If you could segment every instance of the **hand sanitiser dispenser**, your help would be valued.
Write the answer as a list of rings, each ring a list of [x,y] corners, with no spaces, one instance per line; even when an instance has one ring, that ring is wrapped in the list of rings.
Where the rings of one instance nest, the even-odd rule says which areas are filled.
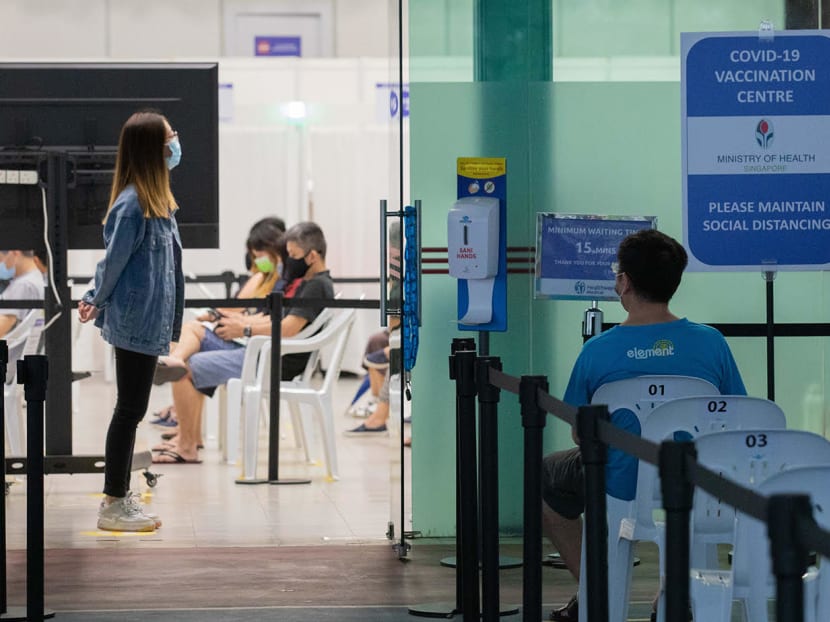
[[[492,197],[466,197],[455,202],[448,215],[448,259],[450,276],[467,281],[469,303],[466,313],[458,320],[463,324],[486,324],[492,320],[492,303],[494,282],[498,271],[499,245],[499,199]]]

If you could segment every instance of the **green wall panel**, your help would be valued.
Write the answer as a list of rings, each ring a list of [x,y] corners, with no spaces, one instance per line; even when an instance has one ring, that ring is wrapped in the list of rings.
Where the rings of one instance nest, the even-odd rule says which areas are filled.
[[[469,41],[473,28],[472,1],[450,5],[438,0],[410,0],[411,196],[424,202],[424,246],[446,246],[446,212],[455,199],[455,159],[461,156],[507,157],[508,178],[508,245],[534,245],[536,213],[549,212],[658,216],[658,228],[680,239],[682,234],[679,82],[675,81],[609,82],[536,82],[519,79],[476,84],[457,57],[473,53],[466,43],[455,48],[445,65],[455,70],[438,77],[450,40]],[[762,17],[783,23],[782,3],[765,0],[742,2],[636,0],[631,2],[557,0],[553,3],[555,55],[605,57],[624,65],[627,56],[676,54],[680,31],[754,29]],[[426,275],[423,280],[424,313],[419,360],[414,377],[413,526],[428,536],[452,536],[455,532],[455,471],[454,388],[448,379],[447,360],[451,338],[463,335],[455,328],[455,282],[446,275]],[[509,275],[508,333],[491,336],[491,354],[502,357],[507,374],[547,374],[553,395],[561,395],[581,345],[581,318],[587,302],[533,300],[531,279],[525,275]],[[776,339],[776,400],[787,413],[789,426],[825,434],[828,417],[826,401],[828,339],[819,338]],[[703,323],[765,321],[765,284],[760,274],[687,273],[671,307],[675,313]],[[503,393],[500,411],[500,521],[504,534],[521,531],[522,434],[516,396]],[[830,290],[826,273],[779,273],[774,284],[777,322],[826,322],[830,306]],[[732,338],[728,339],[751,395],[766,396],[766,352],[764,339]],[[570,431],[556,421],[546,431],[547,449],[570,446]],[[625,315],[618,302],[605,302],[606,321],[621,321]]]

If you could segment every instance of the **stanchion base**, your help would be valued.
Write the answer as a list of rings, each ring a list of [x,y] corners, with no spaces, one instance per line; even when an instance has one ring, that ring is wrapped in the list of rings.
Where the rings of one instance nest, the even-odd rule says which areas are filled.
[[[455,607],[455,603],[445,602],[432,603],[421,604],[408,607],[408,613],[413,616],[435,618],[442,618],[449,619],[461,613]]]
[[[28,619],[26,607],[8,607],[5,613],[0,614],[0,620],[7,622],[26,622]],[[55,612],[47,609],[44,612],[44,619],[50,619],[55,616]]]
[[[523,559],[506,556],[499,556],[499,569],[509,569],[522,567],[523,563]],[[457,556],[449,556],[440,560],[440,565],[446,567],[455,568],[457,564]],[[480,568],[481,564],[479,564]]]
[[[267,480],[269,479],[249,479],[251,480],[239,479],[235,480],[235,483],[241,485],[258,485],[262,484],[279,485],[292,485],[311,484],[311,479],[294,479],[288,478],[290,479]]]
[[[462,612],[455,609],[455,604],[447,602],[422,604],[409,607],[408,611],[410,615],[421,617],[439,618],[450,619],[457,615],[462,615]],[[518,614],[520,610],[519,605],[505,605],[501,604],[499,614],[501,616],[509,616]]]

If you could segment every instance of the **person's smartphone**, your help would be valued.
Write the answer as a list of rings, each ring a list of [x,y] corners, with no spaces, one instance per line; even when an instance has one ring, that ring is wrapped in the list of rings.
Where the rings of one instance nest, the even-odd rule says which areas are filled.
[[[223,313],[218,310],[214,308],[210,308],[206,311],[210,314],[213,321],[217,321],[225,316]]]

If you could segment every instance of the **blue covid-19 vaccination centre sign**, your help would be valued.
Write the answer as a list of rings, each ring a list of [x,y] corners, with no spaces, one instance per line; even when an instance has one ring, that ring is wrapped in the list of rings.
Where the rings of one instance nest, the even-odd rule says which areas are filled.
[[[708,271],[754,270],[821,270],[830,267],[830,71],[830,37],[820,31],[785,31],[774,33],[683,33],[682,38],[682,128],[684,235],[692,269]]]

